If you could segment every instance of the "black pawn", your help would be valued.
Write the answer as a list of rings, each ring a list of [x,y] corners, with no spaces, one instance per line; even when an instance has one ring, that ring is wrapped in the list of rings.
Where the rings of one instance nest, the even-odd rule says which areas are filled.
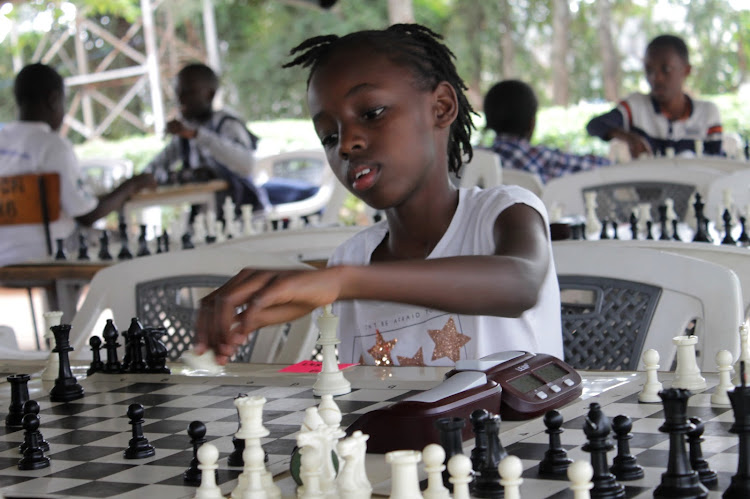
[[[168,252],[170,251],[170,246],[169,235],[166,230],[164,230],[161,237],[162,241],[163,248],[163,252],[167,253]]]
[[[106,261],[112,260],[112,256],[109,251],[109,235],[107,230],[104,230],[101,235],[99,239],[100,243],[100,248],[98,254],[99,260]]]
[[[70,328],[70,324],[62,324],[51,327],[55,340],[56,347],[52,351],[58,354],[59,358],[59,375],[55,380],[55,384],[50,393],[50,400],[54,402],[66,402],[78,399],[84,397],[84,389],[77,381],[76,377],[72,373],[70,364],[69,353],[74,350],[70,345],[69,340]]]
[[[86,261],[90,260],[88,253],[88,245],[86,240],[86,236],[81,231],[78,235],[78,240],[79,244],[78,251],[78,261]]]
[[[508,455],[501,443],[499,437],[500,426],[501,420],[499,415],[490,415],[484,424],[487,442],[487,447],[483,462],[474,470],[477,475],[471,487],[472,495],[476,497],[498,499],[504,497],[504,491],[498,469],[498,463]]]
[[[151,254],[149,249],[147,240],[146,236],[147,230],[147,226],[143,223],[140,227],[140,234],[138,240],[138,244],[137,257],[145,256],[149,256]]]
[[[600,234],[600,240],[605,240],[609,239],[608,228],[609,223],[608,219],[604,218],[601,222],[601,226],[602,226]]]
[[[653,225],[652,221],[650,220],[649,219],[646,223],[647,235],[646,239],[648,240],[652,240],[654,239],[652,231]]]
[[[563,418],[559,411],[555,410],[551,410],[544,414],[543,421],[546,427],[545,433],[549,434],[549,447],[545,452],[545,454],[539,465],[538,471],[540,476],[565,476],[569,466],[573,461],[567,455],[566,450],[562,447],[560,436],[563,431],[562,428]]]
[[[6,378],[11,387],[11,400],[8,412],[5,419],[5,427],[11,429],[19,429],[23,428],[23,421],[24,413],[23,411],[24,405],[29,399],[28,382],[31,376],[27,374],[14,374]]]
[[[192,249],[194,248],[194,245],[192,241],[192,235],[188,232],[187,232],[182,235],[181,239],[182,247],[183,250]]]
[[[206,442],[205,435],[207,430],[205,424],[199,421],[194,421],[189,424],[187,431],[193,450],[193,455],[188,468],[183,474],[184,482],[191,485],[200,485],[202,476],[202,472],[198,467],[199,462],[197,456],[198,448]]]
[[[440,443],[444,450],[446,455],[444,465],[449,461],[451,457],[457,454],[463,454],[463,442],[462,433],[466,423],[464,419],[460,417],[447,417],[437,419],[434,424],[439,433]],[[443,482],[445,487],[452,491],[453,487],[449,480],[450,476],[447,467],[443,472]]]
[[[157,254],[160,254],[164,252],[162,244],[162,238],[159,236],[158,235],[155,239],[157,244],[156,251]]]
[[[41,446],[42,439],[41,434],[38,430],[40,422],[38,416],[30,413],[23,417],[24,439],[25,449],[22,457],[18,464],[18,470],[36,470],[50,466],[50,459],[44,455],[44,451]]]
[[[607,452],[615,448],[608,438],[611,428],[609,418],[602,412],[601,407],[598,403],[591,403],[589,411],[586,417],[583,429],[588,441],[581,449],[591,454],[591,464],[594,472],[593,477],[593,488],[591,492],[591,498],[625,498],[625,487],[616,481],[615,477],[608,471]]]
[[[750,496],[750,387],[745,384],[745,361],[740,362],[740,376],[741,384],[728,392],[735,418],[735,421],[729,431],[738,435],[739,439],[739,453],[737,473],[731,479],[730,485],[722,495],[723,499],[744,499]]]
[[[693,425],[687,420],[687,403],[691,394],[690,390],[675,388],[660,390],[659,395],[664,405],[665,422],[658,430],[664,433],[669,433],[670,443],[667,469],[662,475],[660,484],[654,491],[654,498],[706,498],[709,492],[700,481],[698,473],[691,468],[686,447],[686,433],[694,429]]]
[[[672,239],[677,241],[681,241],[681,240],[678,233],[678,221],[677,219],[673,219],[671,223],[672,223]]]
[[[638,219],[635,213],[631,213],[629,220],[631,235],[631,239],[633,240],[637,240],[638,238]]]
[[[470,414],[470,421],[475,439],[475,444],[470,455],[473,470],[478,470],[485,460],[488,445],[487,436],[485,425],[490,416],[489,410],[481,409],[477,409]]]
[[[92,361],[88,370],[87,371],[87,375],[90,376],[98,372],[102,372],[104,369],[104,364],[101,359],[100,351],[102,344],[102,340],[97,336],[93,336],[89,339],[89,343],[92,353]]]
[[[745,246],[750,245],[750,238],[746,231],[746,217],[740,215],[739,220],[741,228],[741,233],[737,241],[740,245]]]
[[[722,245],[736,245],[736,241],[734,239],[731,234],[732,222],[732,218],[731,214],[728,209],[725,209],[722,215],[722,217],[725,233],[724,237],[721,242]]]
[[[687,432],[687,438],[689,449],[689,459],[693,470],[698,472],[700,481],[708,488],[714,488],[718,483],[718,477],[715,471],[711,470],[707,461],[703,457],[701,445],[704,440],[702,437],[705,427],[703,421],[697,417],[693,417],[688,420],[694,425],[694,429]]]
[[[612,239],[617,240],[619,239],[618,230],[618,224],[617,220],[613,219],[611,223],[612,223],[613,235]]]
[[[119,225],[119,232],[121,243],[121,248],[117,258],[120,260],[126,260],[134,258],[131,252],[130,253],[129,245],[127,229],[127,224],[122,220]]]
[[[122,366],[118,359],[118,347],[121,345],[117,342],[118,336],[118,332],[114,324],[112,319],[107,319],[102,335],[104,342],[104,347],[106,351],[107,360],[102,371],[108,373],[120,373],[122,369]]]
[[[60,261],[67,260],[67,256],[64,249],[64,240],[60,238],[59,238],[57,239],[56,240],[56,252],[54,256],[54,259]]]
[[[23,405],[24,416],[27,414],[32,414],[38,417],[40,411],[40,407],[38,403],[34,400],[29,400]],[[42,450],[46,452],[50,450],[49,443],[45,440],[39,431],[39,446]],[[19,447],[19,451],[23,454],[27,447],[27,442],[25,438],[24,441]]]
[[[143,434],[143,423],[144,409],[141,404],[134,403],[129,405],[127,412],[128,417],[132,426],[132,438],[130,439],[128,448],[124,452],[124,458],[129,459],[138,459],[150,457],[155,455],[155,450]]]
[[[612,424],[613,429],[617,443],[617,455],[613,460],[613,464],[610,468],[610,472],[614,474],[617,479],[621,481],[630,481],[640,479],[644,477],[644,472],[642,467],[637,464],[635,456],[631,455],[629,442],[633,437],[631,432],[632,428],[632,420],[628,416],[622,415],[618,415],[613,419]]]
[[[658,208],[661,232],[659,240],[670,240],[668,233],[667,205],[660,205]]]

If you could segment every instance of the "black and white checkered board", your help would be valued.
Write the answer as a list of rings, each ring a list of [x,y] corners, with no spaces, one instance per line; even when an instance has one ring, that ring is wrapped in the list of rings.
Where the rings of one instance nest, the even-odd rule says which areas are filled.
[[[191,381],[187,377],[154,375],[96,375],[80,381],[85,389],[85,397],[68,403],[51,403],[48,396],[49,384],[44,385],[35,377],[29,384],[30,398],[41,403],[40,429],[50,446],[51,467],[34,471],[19,471],[17,465],[20,455],[18,447],[23,440],[23,431],[9,431],[0,422],[0,489],[6,497],[88,497],[104,498],[129,497],[166,499],[194,497],[195,488],[184,484],[182,476],[193,455],[186,430],[190,421],[199,420],[207,425],[206,438],[220,449],[218,483],[226,495],[232,490],[242,469],[227,467],[226,460],[233,449],[232,436],[238,429],[238,418],[233,398],[240,393],[263,396],[268,400],[264,409],[264,425],[272,433],[262,441],[269,458],[267,467],[275,476],[288,470],[290,455],[307,407],[319,404],[310,387],[291,381],[285,385],[282,377],[277,386],[255,386],[258,382],[248,381],[244,384],[242,378],[222,379],[222,383]],[[360,415],[414,393],[409,389],[355,389],[349,394],[335,398],[343,414],[342,426],[350,424]],[[123,453],[133,433],[126,414],[128,405],[138,402],[145,407],[144,434],[156,449],[155,457],[136,460],[123,459]],[[0,413],[4,418],[10,402],[9,384],[5,382],[0,385]]]

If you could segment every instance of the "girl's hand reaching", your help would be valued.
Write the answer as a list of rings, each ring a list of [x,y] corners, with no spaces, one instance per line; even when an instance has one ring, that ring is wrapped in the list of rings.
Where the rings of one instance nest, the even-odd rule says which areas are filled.
[[[202,299],[196,323],[195,350],[198,355],[210,349],[215,352],[217,362],[223,365],[254,331],[265,326],[292,321],[311,312],[316,308],[330,304],[337,300],[341,293],[342,271],[338,268],[315,270],[287,270],[246,268],[223,285]]]

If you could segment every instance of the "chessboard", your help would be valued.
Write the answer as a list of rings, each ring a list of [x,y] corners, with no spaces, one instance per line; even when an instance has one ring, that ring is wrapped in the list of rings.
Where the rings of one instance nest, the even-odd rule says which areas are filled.
[[[134,374],[81,376],[81,367],[76,373],[86,393],[83,398],[66,403],[50,403],[48,393],[52,383],[42,382],[32,370],[28,396],[40,403],[41,432],[50,444],[51,467],[35,471],[19,471],[17,466],[23,431],[10,431],[0,426],[0,489],[6,497],[158,497],[162,499],[194,497],[195,488],[184,484],[182,477],[193,455],[186,429],[190,422],[198,419],[207,425],[206,439],[220,450],[218,483],[226,496],[234,487],[241,468],[227,466],[226,459],[233,449],[232,434],[238,430],[238,416],[232,401],[240,393],[265,396],[264,426],[272,433],[261,442],[269,457],[267,465],[286,497],[294,497],[294,483],[288,472],[290,457],[306,408],[320,403],[310,390],[316,375],[287,375],[277,372],[281,366],[252,367],[213,377],[195,376],[172,365],[173,375]],[[610,419],[623,413],[633,420],[631,451],[645,471],[644,479],[624,483],[627,498],[650,498],[666,467],[670,437],[657,429],[665,422],[662,404],[640,404],[636,399],[645,379],[644,373],[584,373],[584,392],[582,398],[560,409],[565,420],[561,440],[570,458],[589,460],[589,454],[581,450],[586,441],[582,428],[590,402],[598,402]],[[361,415],[438,384],[442,375],[438,368],[381,368],[360,366],[346,372],[354,387],[351,393],[336,398],[345,427]],[[527,421],[502,423],[500,438],[508,453],[521,458],[524,469],[520,496],[528,499],[573,498],[567,479],[540,479],[537,468],[549,443],[541,418]],[[730,407],[714,408],[708,399],[718,379],[706,374],[709,388],[690,397],[688,415],[700,417],[705,423],[703,454],[719,477],[718,487],[708,493],[710,498],[720,498],[738,464],[738,438],[728,431],[735,418]],[[126,413],[128,405],[136,402],[145,406],[144,434],[156,449],[155,457],[130,461],[122,456],[132,434]],[[367,455],[367,469],[376,497],[390,494],[390,483],[383,455]],[[7,412],[10,396],[4,375],[0,387],[0,406]],[[474,443],[466,440],[463,451],[468,455]],[[17,371],[18,367],[2,366],[6,375]],[[661,374],[665,387],[669,386],[670,374]],[[607,455],[610,463],[615,454],[614,450]]]

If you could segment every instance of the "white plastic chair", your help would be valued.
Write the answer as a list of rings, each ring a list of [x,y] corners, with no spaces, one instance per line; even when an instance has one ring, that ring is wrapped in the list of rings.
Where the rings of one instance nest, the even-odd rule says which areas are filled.
[[[452,179],[455,185],[459,187],[468,187],[479,186],[485,188],[494,187],[503,183],[503,172],[499,156],[493,151],[486,149],[474,148],[472,160],[468,163],[463,164],[459,172],[458,176],[452,175]]]
[[[741,163],[746,165],[746,169],[722,176],[718,177],[709,185],[705,200],[705,214],[710,218],[716,217],[721,208],[722,213],[725,206],[724,200],[725,191],[730,192],[734,207],[730,211],[735,221],[739,215],[748,216],[747,210],[750,206],[750,163]],[[720,225],[723,224],[720,217],[716,222]]]
[[[75,349],[73,354],[78,358],[87,356],[89,337],[102,333],[93,329],[99,318],[106,310],[111,310],[116,327],[121,330],[127,329],[132,317],[139,316],[145,327],[166,327],[172,336],[177,335],[173,340],[168,340],[172,359],[185,350],[192,334],[192,323],[198,299],[225,282],[243,268],[249,266],[264,268],[310,268],[287,254],[251,253],[230,248],[205,247],[200,249],[159,254],[119,263],[98,272],[92,281],[87,296],[72,323],[71,344]],[[266,362],[293,363],[309,358],[313,350],[317,332],[309,314],[292,323],[285,340],[283,333],[287,325],[264,328],[256,332],[249,361],[254,362]]]
[[[518,185],[532,192],[539,197],[541,197],[544,187],[540,177],[536,174],[511,168],[502,168],[502,183],[505,185]]]
[[[588,362],[599,355],[606,359],[620,355],[627,363],[627,369],[639,369],[641,352],[651,348],[660,352],[662,369],[668,370],[675,359],[676,348],[671,339],[684,334],[689,325],[695,321],[694,334],[700,339],[697,345],[698,365],[705,371],[716,371],[715,354],[722,349],[729,350],[736,360],[740,349],[739,327],[744,320],[741,285],[736,273],[722,265],[680,254],[640,247],[582,241],[555,241],[553,245],[553,255],[561,287],[564,339],[567,360],[575,365],[578,358]],[[642,309],[644,317],[648,315],[650,305],[651,321],[645,321],[646,330],[634,328],[637,323],[637,310]],[[629,329],[633,335],[629,343],[615,334]],[[600,322],[595,321],[598,312],[604,317]],[[582,298],[577,305],[571,296]]]
[[[621,165],[615,165],[567,175],[550,180],[544,187],[541,198],[549,211],[557,206],[562,209],[563,215],[578,216],[585,216],[584,192],[597,192],[597,215],[600,219],[616,217],[620,221],[626,221],[632,211],[639,203],[648,202],[652,205],[652,219],[657,220],[658,214],[657,207],[662,204],[666,198],[672,198],[677,216],[683,219],[687,211],[690,197],[696,191],[705,197],[709,184],[726,173],[720,170],[692,164],[640,161]]]

